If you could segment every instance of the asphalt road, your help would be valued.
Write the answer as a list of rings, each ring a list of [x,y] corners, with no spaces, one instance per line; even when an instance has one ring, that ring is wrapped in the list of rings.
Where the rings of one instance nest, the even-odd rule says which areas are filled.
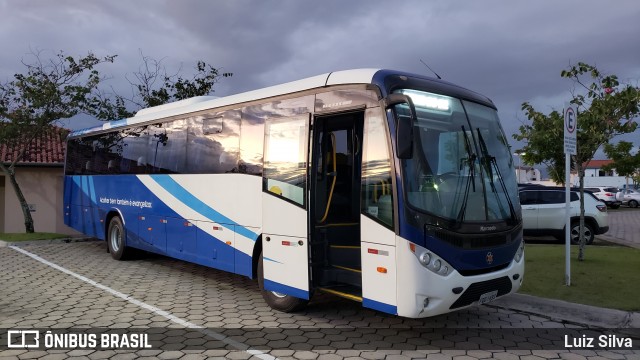
[[[571,339],[602,335],[601,331],[586,328],[580,324],[555,321],[543,315],[535,315],[492,306],[481,306],[427,319],[405,319],[362,308],[359,304],[327,295],[316,296],[304,312],[289,314],[274,311],[265,304],[254,281],[243,277],[159,256],[148,255],[133,261],[120,262],[111,259],[103,241],[0,247],[0,358],[27,358],[60,359],[68,357],[90,359],[128,359],[136,357],[198,359],[215,357],[241,359],[301,359],[335,360],[347,358],[386,359],[405,359],[416,358],[464,360],[473,359],[640,359],[640,350],[616,349],[565,349],[565,334]],[[68,332],[116,332],[120,330],[148,334],[153,348],[138,350],[69,350],[6,349],[6,329],[35,329]]]

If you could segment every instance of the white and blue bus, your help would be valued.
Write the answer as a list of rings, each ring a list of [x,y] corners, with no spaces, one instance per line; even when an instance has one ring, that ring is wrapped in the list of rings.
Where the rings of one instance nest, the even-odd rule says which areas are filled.
[[[123,260],[135,248],[258,279],[263,296],[271,308],[291,312],[305,306],[313,293],[320,290],[361,302],[364,307],[406,317],[426,317],[486,302],[518,290],[523,280],[524,267],[521,211],[511,154],[493,102],[482,95],[441,80],[389,70],[363,69],[331,73],[226,97],[199,97],[141,110],[135,116],[69,134],[65,170],[64,223],[84,234],[105,240],[112,257]]]

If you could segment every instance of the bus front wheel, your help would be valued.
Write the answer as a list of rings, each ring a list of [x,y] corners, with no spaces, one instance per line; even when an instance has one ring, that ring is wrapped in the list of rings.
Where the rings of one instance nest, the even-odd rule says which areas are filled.
[[[125,232],[124,227],[122,221],[119,216],[114,216],[109,223],[107,234],[107,245],[110,253],[113,258],[117,260],[125,260],[127,257],[129,252],[125,245]]]
[[[257,272],[259,288],[264,299],[271,308],[284,312],[294,312],[303,309],[308,304],[308,300],[302,299],[274,291],[265,290],[264,287],[263,258],[262,253],[259,259]]]

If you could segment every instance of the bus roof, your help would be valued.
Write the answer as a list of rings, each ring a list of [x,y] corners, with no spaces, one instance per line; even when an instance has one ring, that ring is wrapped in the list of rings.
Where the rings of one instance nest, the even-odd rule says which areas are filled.
[[[207,96],[201,96],[139,110],[134,117],[107,122],[99,126],[74,131],[68,136],[73,137],[101,131],[143,123],[176,115],[189,113],[214,108],[268,98],[296,92],[333,85],[348,84],[370,84],[379,69],[355,69],[328,73],[291,82],[228,96],[223,97]]]

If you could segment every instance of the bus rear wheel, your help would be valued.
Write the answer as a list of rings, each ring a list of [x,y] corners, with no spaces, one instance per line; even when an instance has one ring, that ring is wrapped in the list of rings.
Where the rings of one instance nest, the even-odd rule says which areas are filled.
[[[288,295],[273,291],[265,290],[264,287],[263,258],[262,253],[259,259],[257,271],[259,288],[264,299],[270,307],[276,310],[288,313],[298,311],[304,308],[308,304],[308,300],[302,299]]]
[[[124,227],[122,221],[119,216],[114,216],[110,221],[108,226],[107,235],[107,245],[110,253],[113,259],[120,260],[124,260],[128,257],[130,250],[126,248],[125,241],[126,235]]]

